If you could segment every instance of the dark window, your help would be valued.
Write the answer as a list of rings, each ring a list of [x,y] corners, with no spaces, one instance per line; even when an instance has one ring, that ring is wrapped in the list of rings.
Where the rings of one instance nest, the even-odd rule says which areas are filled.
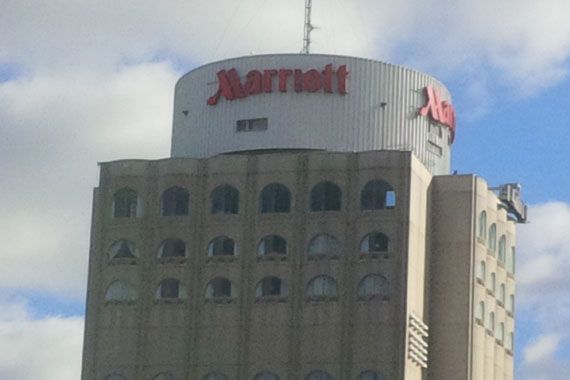
[[[173,187],[168,189],[162,194],[161,201],[161,216],[179,216],[188,215],[189,209],[189,195],[188,191],[182,188],[178,187]]]
[[[113,216],[116,218],[132,218],[137,217],[137,203],[138,197],[136,191],[128,188],[123,188],[115,193],[113,199]]]
[[[186,256],[186,246],[183,240],[177,239],[166,239],[162,244],[159,253],[159,257],[182,257]]]
[[[208,256],[212,257],[213,256],[231,256],[235,255],[235,244],[234,240],[223,236],[219,236],[221,237],[217,237],[211,241],[208,247]]]
[[[162,299],[175,299],[180,297],[180,282],[175,279],[165,279],[160,283],[159,288],[159,292],[158,296]]]
[[[360,247],[360,252],[372,253],[383,252],[388,251],[388,244],[389,242],[387,236],[382,233],[378,232],[374,232],[367,235],[362,239]]]
[[[383,296],[388,296],[388,280],[384,276],[377,274],[371,274],[362,279],[358,286],[358,296],[362,298],[366,297]]]
[[[269,184],[262,190],[261,197],[261,213],[286,213],[290,212],[290,200],[291,198],[290,193],[287,187],[281,184]]]
[[[216,278],[211,280],[208,285],[206,291],[206,297],[207,299],[223,297],[232,297],[232,283],[228,279],[224,278]]]
[[[391,185],[384,181],[380,180],[373,180],[366,184],[361,193],[361,209],[364,210],[390,209],[395,207],[396,203],[396,195]]]
[[[256,288],[256,297],[275,296],[282,295],[283,291],[283,284],[282,280],[276,277],[264,277],[258,284]]]
[[[255,119],[251,119],[237,120],[236,125],[236,130],[239,132],[243,132],[262,131],[267,130],[268,126],[268,118],[257,118]]]
[[[310,197],[310,201],[311,211],[336,211],[341,209],[341,197],[342,197],[340,188],[335,184],[331,182],[326,181],[318,184],[312,189]]]
[[[274,254],[283,255],[287,255],[287,243],[285,239],[277,235],[270,235],[265,237],[260,241],[257,252],[258,256],[272,255]]]
[[[337,256],[341,253],[339,241],[333,236],[328,234],[324,234],[319,234],[314,237],[309,244],[308,248],[308,252],[310,256]]]
[[[214,214],[237,214],[239,210],[239,191],[233,187],[229,185],[223,185],[214,189],[211,194],[211,212]]]

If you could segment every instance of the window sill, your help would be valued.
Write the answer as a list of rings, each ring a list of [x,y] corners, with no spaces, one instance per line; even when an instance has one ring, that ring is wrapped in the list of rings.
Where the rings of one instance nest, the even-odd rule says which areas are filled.
[[[386,252],[361,252],[359,255],[359,259],[361,260],[374,259],[380,259],[380,258],[384,259],[388,259],[390,258],[390,254]]]
[[[184,302],[184,300],[180,298],[162,298],[160,299],[156,299],[152,302],[156,305],[174,305],[183,304]]]
[[[211,256],[207,257],[206,262],[209,263],[213,262],[216,263],[221,263],[234,262],[238,259],[237,258],[236,256],[228,255],[222,255],[218,256]]]
[[[186,257],[159,257],[161,258],[157,258],[156,262],[160,264],[184,264],[186,261]]]
[[[492,248],[487,248],[487,254],[493,257],[495,257],[496,253],[495,250],[491,249]]]
[[[485,285],[483,279],[482,279],[479,277],[476,278],[477,283],[483,286]]]
[[[513,279],[514,279],[514,274],[508,271],[507,272],[507,277]]]
[[[216,298],[211,298],[205,299],[205,303],[216,304],[229,304],[233,302],[234,300],[233,298],[229,297],[214,297]]]
[[[512,349],[505,349],[505,351],[508,355],[513,356],[514,354]]]
[[[358,299],[360,301],[389,301],[390,299],[390,297],[389,296],[381,295],[371,295],[369,296],[359,296]]]
[[[488,335],[494,338],[494,332],[487,329],[486,331],[487,335]]]
[[[504,308],[504,302],[500,300],[496,300],[497,305]]]
[[[514,315],[512,311],[507,310],[506,313],[506,315],[512,318],[514,318]]]
[[[279,303],[283,303],[287,302],[287,297],[285,296],[263,296],[259,297],[256,297],[255,302],[256,303],[272,304]]]
[[[324,254],[309,254],[308,256],[308,260],[311,261],[330,260],[338,260],[340,257],[340,255]]]
[[[134,257],[132,258],[116,258],[109,260],[108,265],[112,265],[110,266],[117,265],[136,265],[136,263],[137,259]]]
[[[311,297],[307,297],[306,301],[311,303],[330,302],[336,302],[338,299],[338,297],[334,296],[309,296]]]
[[[503,346],[503,341],[500,341],[502,340],[496,338],[495,341],[497,345],[502,346]]]
[[[497,266],[498,266],[504,269],[505,267],[505,265],[502,261],[498,260],[497,261]]]
[[[477,242],[486,246],[486,242],[485,238],[479,237],[477,237]]]
[[[481,319],[477,318],[475,320],[478,325],[483,326],[483,321]]]
[[[490,289],[486,289],[487,294],[493,296],[494,298],[495,294],[495,291],[494,291]]]
[[[257,256],[256,260],[259,262],[268,261],[277,261],[282,262],[287,260],[287,255],[285,254],[268,254],[261,256]]]

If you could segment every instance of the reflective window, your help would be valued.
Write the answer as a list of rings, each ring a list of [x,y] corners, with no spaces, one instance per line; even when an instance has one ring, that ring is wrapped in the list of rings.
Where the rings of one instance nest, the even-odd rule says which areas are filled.
[[[495,316],[494,312],[490,312],[488,321],[487,322],[487,330],[494,333],[495,329]]]
[[[134,287],[128,283],[120,280],[117,280],[110,284],[106,292],[105,296],[105,300],[110,301],[134,301],[137,297],[137,293]]]
[[[109,259],[130,258],[135,258],[137,255],[134,244],[135,243],[122,239],[117,241],[110,247],[109,254]]]
[[[270,235],[263,237],[258,245],[257,252],[257,256],[276,255],[287,255],[287,243],[285,239],[277,235]]]
[[[497,239],[497,228],[495,223],[493,223],[489,229],[488,243],[488,247],[494,252],[496,251]]]
[[[493,271],[490,276],[490,282],[489,287],[490,285],[490,289],[494,294],[496,290],[496,275]]]
[[[506,261],[506,238],[503,234],[499,240],[498,251],[498,261],[505,265]]]
[[[376,372],[372,371],[364,371],[358,376],[357,380],[384,380],[384,376]]]
[[[212,372],[202,378],[202,380],[229,380],[229,378],[225,375],[221,373],[217,372]]]
[[[309,255],[337,256],[341,253],[340,249],[340,245],[338,241],[334,236],[327,234],[319,234],[313,238],[309,244],[308,251]]]
[[[232,186],[228,185],[223,185],[214,189],[211,194],[211,210],[212,214],[238,214],[239,210],[239,191]]]
[[[210,281],[207,286],[206,291],[206,299],[219,298],[229,298],[234,296],[234,290],[231,281],[225,278],[216,278]]]
[[[509,297],[507,305],[507,311],[511,312],[512,313],[514,312],[515,300],[514,295],[510,294]]]
[[[477,276],[480,279],[484,282],[486,277],[486,266],[485,261],[481,261],[479,265]]]
[[[387,279],[383,276],[378,274],[372,274],[363,278],[359,283],[357,292],[359,297],[383,296],[387,296],[389,294],[388,283]]]
[[[504,342],[504,323],[502,322],[497,326],[496,336],[495,336],[498,341],[502,343]]]
[[[514,340],[514,335],[512,332],[507,335],[506,348],[509,350],[513,350]]]
[[[188,215],[189,211],[189,194],[187,190],[179,187],[172,187],[163,192],[161,199],[161,216],[181,216]]]
[[[211,241],[208,247],[208,257],[219,256],[232,256],[236,255],[236,248],[234,240],[224,236],[219,236],[221,237],[217,237]]]
[[[342,197],[340,188],[335,184],[331,182],[327,181],[323,181],[316,185],[312,190],[310,196],[310,207],[311,211],[337,211],[341,209],[341,199]]]
[[[170,257],[186,257],[186,247],[185,242],[179,239],[172,238],[164,241],[161,245],[159,249],[159,257],[163,258]]]
[[[290,208],[291,198],[290,192],[287,187],[281,184],[276,183],[265,186],[261,193],[261,197],[260,208],[261,213],[286,213],[290,212]]]
[[[305,377],[305,380],[334,380],[333,376],[326,372],[317,370],[310,373]]]
[[[256,297],[277,296],[285,296],[286,292],[285,281],[284,281],[277,277],[268,276],[264,278],[257,284],[256,289]]]
[[[505,284],[501,284],[499,290],[499,296],[498,298],[501,303],[505,304],[506,296],[506,289]]]
[[[314,278],[308,283],[307,290],[307,296],[320,298],[321,297],[337,297],[337,284],[335,280],[331,277],[326,275],[321,275]]]
[[[260,373],[259,373],[255,376],[253,380],[279,380],[279,377],[275,374],[273,372],[265,371]]]
[[[484,322],[485,318],[485,305],[483,301],[482,301],[477,305],[476,314],[476,318],[482,322]]]
[[[113,216],[116,218],[134,218],[139,216],[138,205],[138,196],[136,191],[132,189],[128,188],[124,188],[119,190],[114,194],[113,199]]]
[[[515,247],[511,247],[511,249],[510,253],[507,258],[507,271],[512,274],[516,273],[515,272]]]
[[[479,226],[478,237],[483,238],[481,239],[486,239],[487,224],[486,217],[486,211],[482,211],[479,216]]]
[[[366,235],[362,240],[360,246],[360,251],[368,253],[376,253],[388,251],[388,240],[387,236],[382,233],[378,232],[374,232]]]
[[[174,299],[185,298],[185,290],[183,286],[179,280],[170,278],[171,279],[166,279],[161,282],[158,287],[156,295],[157,299]]]
[[[366,184],[361,192],[361,210],[367,210],[390,209],[396,207],[396,194],[391,185],[382,180],[373,180]]]

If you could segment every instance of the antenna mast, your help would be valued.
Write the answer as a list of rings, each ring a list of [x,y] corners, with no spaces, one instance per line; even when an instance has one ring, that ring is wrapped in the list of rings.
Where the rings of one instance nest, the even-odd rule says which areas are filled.
[[[310,35],[311,32],[314,28],[311,22],[311,18],[312,0],[305,0],[305,17],[304,32],[303,47],[302,54],[310,54],[310,42],[311,44]]]

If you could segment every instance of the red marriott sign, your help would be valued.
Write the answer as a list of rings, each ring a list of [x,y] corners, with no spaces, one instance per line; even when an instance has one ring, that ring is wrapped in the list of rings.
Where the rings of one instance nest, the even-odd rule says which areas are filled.
[[[432,86],[427,86],[425,90],[427,98],[427,102],[425,106],[420,109],[419,113],[423,116],[429,116],[434,121],[446,126],[450,131],[450,143],[453,143],[455,137],[456,125],[455,111],[452,105],[446,101],[442,101],[439,92]]]
[[[228,70],[222,70],[217,73],[218,83],[218,91],[206,101],[208,105],[216,105],[222,96],[230,101],[237,99],[242,99],[252,95],[263,93],[270,93],[274,91],[274,79],[276,79],[278,92],[287,93],[291,88],[296,92],[306,92],[315,93],[320,91],[331,94],[335,92],[341,95],[347,94],[346,87],[346,82],[348,74],[346,65],[342,65],[337,70],[333,69],[333,64],[329,64],[321,71],[314,69],[306,71],[299,69],[280,69],[252,70],[247,73],[243,83],[235,68]]]

